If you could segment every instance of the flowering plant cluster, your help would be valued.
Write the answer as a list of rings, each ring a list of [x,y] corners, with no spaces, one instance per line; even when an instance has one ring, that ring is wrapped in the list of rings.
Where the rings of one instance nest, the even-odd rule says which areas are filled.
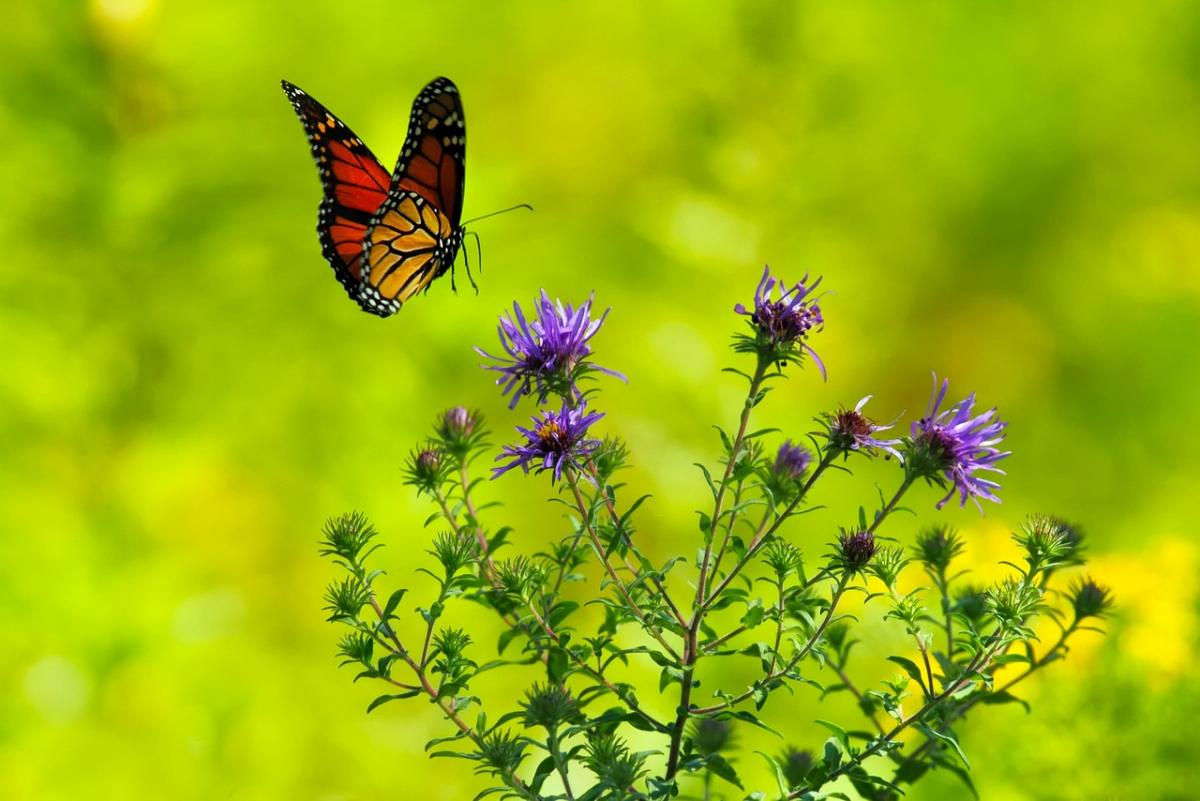
[[[699,513],[697,556],[652,560],[638,518],[649,496],[634,496],[616,479],[629,454],[620,438],[599,433],[609,422],[597,408],[595,378],[623,376],[594,363],[591,342],[605,321],[588,300],[576,308],[541,294],[529,315],[518,305],[500,321],[501,357],[480,350],[512,408],[524,398],[537,406],[527,425],[518,425],[496,454],[481,413],[457,406],[437,418],[431,439],[414,450],[405,467],[406,481],[433,504],[428,565],[417,569],[433,593],[412,611],[405,603],[406,589],[385,592],[381,572],[368,567],[377,531],[357,512],[328,521],[322,548],[345,572],[326,593],[330,620],[349,627],[338,649],[343,662],[387,689],[368,708],[417,697],[438,706],[451,734],[429,742],[434,755],[467,759],[488,783],[478,797],[579,801],[715,797],[723,783],[753,799],[894,799],[931,770],[949,771],[971,784],[959,724],[980,705],[1020,702],[1014,686],[1067,653],[1069,641],[1111,611],[1109,590],[1081,573],[1084,538],[1078,526],[1051,516],[1032,516],[1014,533],[1023,561],[1005,563],[1008,576],[992,586],[971,583],[957,564],[969,540],[943,523],[914,528],[892,518],[903,500],[921,506],[920,486],[936,487],[935,505],[998,500],[1005,427],[995,409],[978,411],[973,394],[947,406],[948,381],[936,382],[926,414],[906,429],[869,417],[867,396],[852,406],[820,413],[809,436],[753,428],[752,417],[775,383],[809,364],[826,371],[811,343],[824,323],[815,281],[789,285],[766,270],[751,305],[734,307],[745,323],[732,346],[748,359],[747,369],[727,368],[746,382],[745,401],[731,430],[718,427],[721,448],[713,465],[699,465],[709,501]],[[494,504],[480,504],[479,457],[492,456],[490,478],[511,482],[514,472],[542,481],[564,511],[564,525],[545,542],[524,543],[514,529],[490,523]],[[801,517],[820,502],[820,478],[864,459],[886,460],[899,472],[895,490],[847,518],[840,531],[813,530]],[[887,660],[886,679],[871,687],[851,679],[854,618],[844,601],[858,592],[910,646]],[[860,719],[839,724],[810,716],[830,733],[823,742],[796,742],[788,720],[836,691],[853,695]],[[771,787],[744,787],[739,728],[765,729],[780,738],[774,753],[758,752]],[[481,673],[510,670],[523,689],[485,703],[472,689]],[[477,627],[453,622],[493,614],[504,630],[496,649],[476,641]],[[1038,639],[1042,620],[1058,626],[1051,642]],[[648,670],[658,674],[657,684],[639,685]],[[752,675],[749,680],[731,684],[722,677]]]

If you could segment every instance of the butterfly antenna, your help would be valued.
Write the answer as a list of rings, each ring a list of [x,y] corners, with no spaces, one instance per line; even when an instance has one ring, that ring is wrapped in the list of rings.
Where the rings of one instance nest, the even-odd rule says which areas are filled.
[[[520,209],[525,209],[533,211],[533,207],[529,204],[522,203],[508,208],[493,212],[462,222],[459,227],[484,219]]]

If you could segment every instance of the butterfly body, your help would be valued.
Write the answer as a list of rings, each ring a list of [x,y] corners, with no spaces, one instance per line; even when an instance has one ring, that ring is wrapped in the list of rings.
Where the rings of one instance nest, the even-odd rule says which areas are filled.
[[[432,281],[451,270],[462,242],[461,212],[465,180],[465,120],[457,87],[447,78],[438,78],[428,84],[414,101],[405,143],[393,171],[389,173],[351,129],[304,91],[284,80],[283,88],[305,128],[325,193],[319,208],[317,228],[324,255],[347,294],[366,312],[385,317],[395,313],[411,296],[428,289]]]

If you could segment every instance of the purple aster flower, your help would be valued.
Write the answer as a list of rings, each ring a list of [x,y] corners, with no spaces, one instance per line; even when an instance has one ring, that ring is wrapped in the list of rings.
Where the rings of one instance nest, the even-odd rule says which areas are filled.
[[[773,467],[773,472],[781,478],[794,481],[800,479],[807,471],[813,460],[813,456],[810,451],[801,446],[793,444],[790,440],[786,440],[780,446]]]
[[[862,413],[863,408],[872,396],[868,395],[862,398],[853,409],[842,409],[832,414],[825,414],[824,418],[828,426],[828,438],[832,447],[843,452],[858,451],[868,455],[874,455],[877,450],[882,450],[902,461],[902,456],[895,446],[901,444],[901,439],[879,439],[875,435],[880,432],[890,430],[895,423],[880,425]]]
[[[768,360],[778,362],[797,361],[805,351],[811,356],[823,378],[827,377],[826,370],[818,355],[805,341],[810,333],[823,327],[823,315],[815,298],[809,297],[820,283],[819,277],[809,286],[807,273],[801,281],[788,289],[784,281],[771,275],[769,265],[764,270],[755,294],[753,311],[739,303],[734,306],[735,313],[748,316],[757,336],[739,341],[738,350],[756,352]]]
[[[520,467],[527,473],[532,466],[538,473],[553,470],[553,481],[561,478],[564,469],[577,467],[580,460],[600,446],[600,440],[586,438],[589,426],[603,417],[603,413],[587,412],[585,404],[581,403],[573,409],[564,402],[560,411],[542,410],[539,415],[532,418],[533,424],[532,428],[516,427],[525,441],[519,444],[505,446],[497,460],[510,459],[509,463],[493,468],[493,479],[515,467]]]
[[[600,328],[608,314],[607,310],[597,319],[592,318],[592,295],[577,309],[560,301],[552,301],[543,289],[534,303],[535,319],[527,319],[519,304],[513,303],[513,315],[501,315],[499,323],[499,339],[507,356],[494,356],[478,348],[474,349],[481,355],[499,363],[484,368],[501,373],[496,383],[502,386],[503,394],[513,393],[509,408],[513,408],[522,396],[536,391],[540,402],[544,402],[549,394],[580,396],[575,384],[578,378],[592,370],[624,379],[622,374],[591,364],[586,358],[592,353],[588,342]]]
[[[961,497],[961,506],[970,498],[979,506],[979,498],[1000,502],[995,492],[1001,485],[977,474],[982,471],[1005,473],[994,464],[1012,453],[996,448],[1002,442],[1006,424],[998,419],[996,408],[972,417],[975,400],[974,393],[944,411],[938,412],[948,389],[948,380],[943,380],[939,388],[934,375],[935,387],[927,415],[913,424],[911,429],[910,460],[915,474],[932,477],[939,473],[951,483],[950,492],[936,505],[940,510],[957,492]]]

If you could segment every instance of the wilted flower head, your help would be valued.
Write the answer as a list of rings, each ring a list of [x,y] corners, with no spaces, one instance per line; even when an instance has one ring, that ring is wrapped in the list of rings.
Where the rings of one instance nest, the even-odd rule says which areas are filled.
[[[908,460],[914,473],[929,478],[942,477],[951,483],[949,492],[936,506],[940,509],[958,492],[963,506],[970,497],[978,505],[978,497],[1000,502],[994,491],[999,489],[999,484],[976,474],[981,470],[1004,474],[993,464],[1011,454],[996,447],[1002,441],[1006,424],[998,419],[996,408],[972,417],[975,400],[974,393],[944,411],[939,411],[948,387],[948,380],[944,380],[938,388],[935,375],[935,388],[927,415],[912,425]]]
[[[1113,603],[1112,591],[1107,587],[1100,584],[1090,577],[1083,579],[1077,579],[1069,588],[1069,595],[1074,613],[1076,622],[1089,617],[1105,617],[1111,610]]]
[[[857,451],[873,456],[877,450],[882,450],[899,459],[903,458],[895,446],[901,444],[901,439],[880,439],[874,435],[892,428],[895,424],[880,425],[862,413],[863,408],[872,396],[868,395],[862,398],[853,409],[841,409],[833,414],[825,413],[823,417],[828,427],[826,435],[832,448],[843,453]]]
[[[864,530],[844,532],[840,535],[838,556],[842,567],[851,572],[859,572],[865,568],[875,554],[877,546],[873,532]]]
[[[748,316],[755,333],[754,337],[738,338],[737,350],[755,352],[766,361],[773,362],[800,361],[804,353],[809,353],[823,378],[827,375],[822,361],[805,340],[814,329],[820,330],[824,323],[822,312],[816,300],[810,296],[821,281],[819,277],[810,286],[807,273],[800,282],[787,289],[784,281],[771,275],[769,265],[764,270],[755,294],[753,311],[739,302],[733,309],[739,314]]]
[[[517,466],[528,472],[531,466],[538,472],[551,470],[555,481],[561,479],[564,469],[578,467],[581,460],[599,446],[599,440],[586,438],[589,426],[603,417],[602,413],[588,412],[584,402],[572,408],[564,401],[559,411],[543,410],[532,419],[533,426],[529,428],[518,426],[517,431],[525,439],[520,444],[505,446],[497,460],[510,459],[508,463],[493,469],[493,478]]]
[[[592,364],[586,359],[592,352],[588,343],[603,324],[607,311],[596,319],[592,318],[592,296],[577,308],[552,300],[543,289],[534,303],[535,318],[527,319],[519,304],[514,303],[512,315],[501,315],[499,323],[499,339],[507,356],[494,356],[476,347],[479,354],[499,363],[484,368],[501,373],[496,383],[502,387],[503,394],[513,394],[508,408],[513,408],[522,396],[536,392],[540,403],[553,393],[563,397],[580,394],[575,384],[581,376],[593,370],[624,379],[621,374]]]

